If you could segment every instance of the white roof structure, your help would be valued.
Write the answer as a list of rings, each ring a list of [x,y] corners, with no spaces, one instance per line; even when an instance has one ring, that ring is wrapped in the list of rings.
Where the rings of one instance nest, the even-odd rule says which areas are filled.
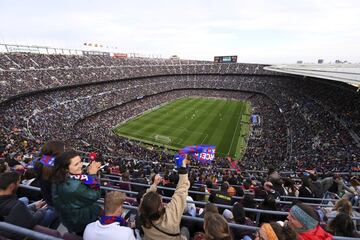
[[[341,81],[355,86],[360,87],[360,64],[291,64],[289,65],[274,65],[263,68],[266,70],[273,71],[291,74],[305,76],[320,78],[337,81]]]

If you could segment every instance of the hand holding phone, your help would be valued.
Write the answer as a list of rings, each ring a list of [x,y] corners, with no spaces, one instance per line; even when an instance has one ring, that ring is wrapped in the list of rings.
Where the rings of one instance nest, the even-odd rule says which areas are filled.
[[[99,171],[101,163],[100,162],[92,161],[89,165],[88,170],[88,174],[93,175],[94,175]]]

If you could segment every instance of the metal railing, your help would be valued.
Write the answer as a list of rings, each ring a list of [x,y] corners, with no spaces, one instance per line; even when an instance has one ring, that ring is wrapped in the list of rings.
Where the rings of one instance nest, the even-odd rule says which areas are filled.
[[[269,214],[281,216],[287,216],[289,212],[273,211],[265,210],[248,208],[244,208],[245,211],[252,212],[256,213],[256,222],[257,226],[259,223],[260,215],[261,213],[265,214]],[[230,228],[240,229],[241,230],[245,230],[256,231],[259,227],[250,226],[231,223],[229,223]],[[202,218],[186,216],[182,216],[182,219],[203,223],[204,219]],[[129,191],[105,187],[101,187],[101,189],[115,191],[126,192],[130,192],[134,194],[139,194],[136,192]],[[335,237],[332,239],[337,240],[354,240],[358,238],[340,237]],[[28,186],[20,184],[22,185],[19,186],[25,188],[30,189],[36,191],[40,191],[40,188],[36,187]],[[51,237],[49,238],[34,238],[37,239],[41,239],[58,240],[58,238],[54,238],[54,237],[43,234],[42,234],[38,236],[42,236],[44,235],[47,237]],[[123,205],[124,208],[129,209],[137,210],[138,208],[134,206],[127,205]],[[204,205],[208,204],[206,202],[190,201],[186,201],[189,203],[196,203]],[[226,208],[232,208],[232,206],[217,204],[215,204],[216,206]],[[104,204],[104,201],[101,199],[97,201],[100,204]],[[167,199],[170,200],[173,198],[167,197],[163,197],[163,199]],[[360,220],[360,218],[351,218],[354,220]]]
[[[283,195],[285,196],[280,196],[280,198],[286,198],[291,199],[291,198],[299,200],[305,200],[320,201],[318,202],[325,201],[336,201],[339,199],[329,199],[317,198],[301,197],[289,196]],[[120,179],[120,176],[116,175],[106,174],[103,175],[106,177],[116,177]],[[209,190],[213,191],[217,191],[220,189],[218,188],[206,188]],[[103,180],[115,182],[115,181],[119,181],[118,180],[114,180],[106,178],[103,179]],[[194,185],[203,186],[204,184],[195,183]],[[231,186],[242,187],[239,185],[229,185]],[[137,184],[132,184],[134,185],[139,184],[141,183],[135,183]],[[129,183],[134,183],[132,182],[126,182]],[[121,180],[120,182],[122,182]]]
[[[19,226],[4,222],[0,222],[0,230],[4,232],[9,233],[16,234],[16,236],[28,237],[29,238],[37,240],[60,240],[63,238],[59,238],[55,237],[42,233],[31,230],[26,228],[20,227]]]
[[[287,216],[289,212],[278,211],[274,211],[266,210],[251,208],[245,208],[243,209],[247,212],[253,212],[257,214],[257,219],[256,223],[258,224],[259,223],[260,215],[261,213],[265,214],[269,214],[281,216]],[[130,191],[119,189],[108,187],[101,186],[100,189],[112,191],[124,192],[125,193],[138,195],[138,192]],[[187,203],[192,203],[205,206],[209,202],[197,201],[187,201]],[[214,205],[221,208],[231,209],[234,207],[230,205],[216,204],[214,203]],[[22,184],[19,186],[37,191],[40,191],[40,188],[36,187],[29,186],[23,185]],[[170,200],[173,198],[164,196],[162,198],[166,200]],[[352,220],[360,220],[360,217],[352,217]],[[333,217],[328,217],[331,218]]]
[[[340,199],[331,199],[311,198],[304,197],[286,196],[280,196],[280,198],[284,198],[300,200],[304,200],[321,201],[319,202],[326,201],[331,201],[331,202],[339,200]],[[102,178],[101,180],[109,182],[122,183],[138,186],[149,187],[151,186],[148,184],[132,182],[115,180],[106,178]],[[307,205],[323,207],[333,207],[329,205],[328,204],[314,203],[304,203]],[[210,195],[210,193],[198,191],[190,190],[187,192],[200,195]],[[281,204],[286,204],[290,205],[294,202],[290,201],[276,200],[276,203]],[[175,191],[175,188],[161,186],[156,187],[159,189]],[[235,199],[242,200],[244,197],[233,196],[232,198]],[[264,200],[265,199],[260,199],[254,198],[254,201],[259,202],[263,202]],[[125,193],[134,194],[136,193],[129,191]],[[353,206],[353,209],[359,209],[359,207]],[[219,190],[215,190],[213,191],[217,191]]]

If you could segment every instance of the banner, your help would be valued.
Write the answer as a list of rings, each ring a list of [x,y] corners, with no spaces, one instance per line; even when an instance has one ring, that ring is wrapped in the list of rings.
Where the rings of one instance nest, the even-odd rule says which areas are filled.
[[[215,146],[209,145],[196,145],[192,146],[188,146],[180,150],[178,155],[177,153],[174,157],[177,166],[180,167],[182,163],[182,162],[186,157],[186,155],[191,155],[195,160],[199,161],[203,164],[210,164],[215,157]]]

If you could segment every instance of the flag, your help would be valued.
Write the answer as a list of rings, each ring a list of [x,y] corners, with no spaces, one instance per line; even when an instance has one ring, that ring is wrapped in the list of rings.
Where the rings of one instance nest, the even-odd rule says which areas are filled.
[[[215,155],[215,146],[209,145],[194,145],[192,146],[188,146],[180,150],[179,153],[174,156],[175,161],[177,166],[180,167],[182,162],[185,158],[186,155],[188,154],[194,157],[196,159],[195,160],[199,161],[204,164],[210,164],[213,159],[214,159]]]
[[[41,159],[40,158],[40,163],[46,167],[53,167],[55,163],[55,157],[51,155],[43,155]]]
[[[234,169],[238,171],[240,171],[240,169],[238,165],[238,160],[233,160],[230,156],[228,157],[227,158],[228,162],[229,160],[230,168]]]

